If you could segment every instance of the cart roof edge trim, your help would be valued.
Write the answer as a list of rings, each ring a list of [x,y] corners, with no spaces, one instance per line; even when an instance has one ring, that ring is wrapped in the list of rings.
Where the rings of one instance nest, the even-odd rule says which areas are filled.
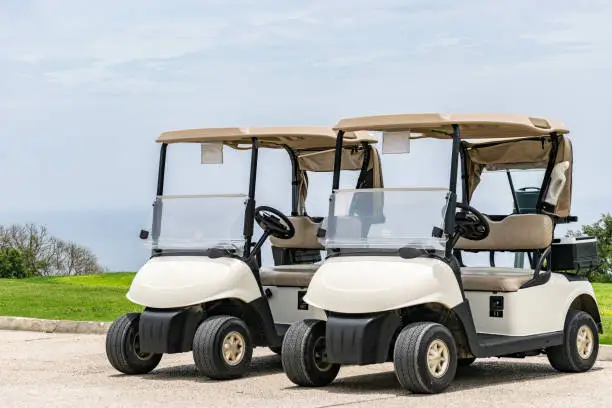
[[[569,129],[562,123],[556,120],[533,116],[514,114],[476,114],[472,113],[454,114],[430,113],[420,113],[418,114],[399,114],[368,116],[341,119],[334,127],[335,130],[342,130],[346,132],[364,131],[362,130],[387,132],[398,131],[409,131],[422,134],[422,137],[452,139],[453,125],[459,125],[461,139],[493,139],[530,137],[555,133],[562,135],[569,133]]]
[[[231,147],[235,147],[239,145],[250,145],[253,138],[257,138],[261,147],[280,147],[284,145],[296,150],[303,149],[334,149],[336,142],[336,131],[329,127],[307,126],[279,126],[275,127],[243,127],[209,128],[188,129],[164,132],[155,141],[159,143],[223,143]],[[350,131],[345,135],[343,144],[347,146],[365,143],[373,144],[378,142],[377,138],[366,131]]]

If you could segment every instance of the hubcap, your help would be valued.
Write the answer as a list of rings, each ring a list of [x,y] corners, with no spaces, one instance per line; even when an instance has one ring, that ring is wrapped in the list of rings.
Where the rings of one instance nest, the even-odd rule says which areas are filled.
[[[231,366],[235,366],[239,364],[243,359],[245,352],[246,346],[246,342],[243,336],[239,332],[233,331],[226,335],[222,343],[222,355],[225,363]]]
[[[313,353],[313,359],[315,364],[319,371],[324,372],[330,370],[332,366],[325,361],[327,357],[325,343],[325,336],[321,336],[314,342]]]
[[[594,343],[593,332],[588,326],[584,325],[579,328],[577,338],[577,348],[579,356],[583,359],[588,359],[591,355],[593,351]]]
[[[447,372],[450,361],[450,357],[448,347],[442,340],[436,339],[430,345],[428,349],[427,356],[427,363],[429,371],[432,376],[436,378],[440,378],[444,376]]]
[[[140,347],[139,337],[139,333],[135,333],[132,337],[132,343],[131,341],[132,348],[136,357],[140,360],[144,361],[148,360],[152,357],[152,353],[145,353],[141,352]]]

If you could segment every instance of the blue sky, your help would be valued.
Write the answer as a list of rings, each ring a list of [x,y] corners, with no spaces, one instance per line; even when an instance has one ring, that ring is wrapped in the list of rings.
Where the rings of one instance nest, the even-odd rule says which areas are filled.
[[[31,221],[45,223],[64,238],[82,241],[100,254],[103,263],[113,269],[134,269],[143,260],[135,234],[147,220],[155,188],[157,153],[154,138],[164,130],[198,127],[276,125],[332,125],[341,117],[383,113],[416,112],[493,112],[522,113],[561,119],[571,130],[575,148],[574,213],[587,223],[611,209],[612,194],[607,187],[612,143],[607,129],[612,67],[612,4],[608,1],[394,1],[122,1],[91,2],[59,1],[7,1],[0,3],[0,170],[3,175],[0,223]],[[284,161],[280,159],[263,171],[271,181],[262,187],[264,201],[284,200],[287,189],[274,182]],[[244,179],[239,169],[221,185],[209,181],[190,185],[199,192],[213,192]],[[385,157],[385,173],[391,185],[404,179],[395,178],[397,163]],[[410,158],[420,166],[429,163]]]

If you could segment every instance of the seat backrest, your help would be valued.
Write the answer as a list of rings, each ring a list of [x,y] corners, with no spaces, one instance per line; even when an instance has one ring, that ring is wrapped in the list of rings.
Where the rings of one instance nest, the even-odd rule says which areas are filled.
[[[553,223],[551,217],[541,214],[512,214],[500,221],[496,221],[488,220],[490,228],[490,234],[484,240],[476,241],[460,238],[455,246],[456,249],[464,250],[487,251],[508,251],[527,250],[544,249],[551,245],[553,238]]]
[[[310,217],[304,216],[291,216],[293,217],[288,217],[295,229],[295,235],[290,239],[281,239],[273,237],[270,238],[271,245],[275,247],[294,249],[323,249],[323,247],[319,241],[317,234],[321,223],[314,222]]]

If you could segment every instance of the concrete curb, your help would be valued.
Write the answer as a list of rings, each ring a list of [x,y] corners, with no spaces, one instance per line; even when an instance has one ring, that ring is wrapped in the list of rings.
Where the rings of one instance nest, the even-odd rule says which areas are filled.
[[[96,322],[80,321],[58,320],[50,320],[33,318],[11,317],[0,316],[0,330],[32,331],[50,333],[67,333],[90,334],[106,334],[112,322]],[[612,361],[612,345],[600,345],[598,361]]]
[[[0,330],[32,331],[50,333],[67,333],[90,334],[106,334],[112,322],[96,322],[80,321],[58,320],[52,320],[32,318],[14,317],[10,317],[0,316]]]
[[[598,359],[598,361],[612,361],[612,345],[600,345]]]

